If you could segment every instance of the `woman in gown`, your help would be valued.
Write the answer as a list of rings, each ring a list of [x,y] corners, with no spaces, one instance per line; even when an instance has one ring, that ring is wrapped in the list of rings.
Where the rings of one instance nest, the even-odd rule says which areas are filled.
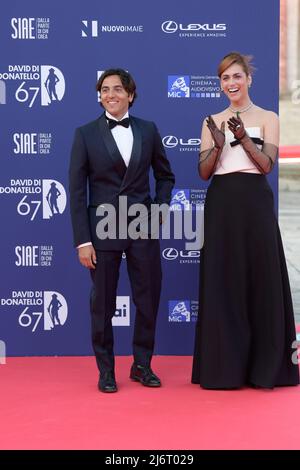
[[[289,282],[280,233],[273,205],[273,194],[265,175],[272,170],[277,156],[279,143],[279,122],[277,114],[257,106],[250,100],[249,91],[252,79],[250,57],[234,52],[224,57],[219,65],[218,72],[222,90],[229,100],[229,106],[223,111],[206,119],[203,123],[199,164],[199,176],[206,180],[213,176],[206,197],[204,217],[204,245],[201,255],[199,318],[197,322],[192,377],[192,382],[209,389],[234,389],[247,385],[255,387],[271,388],[281,385],[297,385],[299,381],[299,371],[295,359],[295,326]]]

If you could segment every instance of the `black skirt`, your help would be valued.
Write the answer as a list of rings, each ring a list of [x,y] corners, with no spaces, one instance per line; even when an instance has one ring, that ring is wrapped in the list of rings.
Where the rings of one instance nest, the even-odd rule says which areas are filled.
[[[295,326],[289,281],[280,233],[273,206],[273,194],[265,176],[259,174],[239,173],[232,173],[224,175],[214,175],[208,190],[205,204],[204,221],[204,246],[201,251],[199,317],[197,322],[192,377],[192,382],[211,389],[224,389],[237,388],[247,385],[269,388],[279,385],[297,385],[299,381],[299,371],[297,363]]]

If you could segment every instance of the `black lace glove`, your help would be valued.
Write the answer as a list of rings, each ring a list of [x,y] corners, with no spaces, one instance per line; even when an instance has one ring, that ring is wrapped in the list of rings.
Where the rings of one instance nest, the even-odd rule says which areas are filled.
[[[239,116],[237,117],[231,117],[227,122],[229,130],[234,134],[235,139],[240,140],[246,135],[246,133],[245,128],[243,122]]]
[[[225,139],[225,132],[224,134],[225,128],[225,122],[224,120],[221,124],[221,128],[219,129],[211,115],[206,120],[207,126],[210,131],[215,144],[215,147],[219,149],[224,147]]]
[[[228,127],[230,131],[234,134],[235,139],[237,139],[250,159],[262,174],[268,174],[272,169],[274,165],[278,152],[278,147],[272,144],[264,143],[261,150],[259,149],[248,135],[244,127],[244,124],[239,116],[230,118],[228,122]]]
[[[217,126],[215,122],[210,115],[206,120],[207,126],[211,133],[214,143],[214,147],[207,149],[201,151],[199,156],[198,169],[200,177],[206,180],[210,178],[214,172],[223,149],[225,142],[225,121],[222,122],[220,130]]]

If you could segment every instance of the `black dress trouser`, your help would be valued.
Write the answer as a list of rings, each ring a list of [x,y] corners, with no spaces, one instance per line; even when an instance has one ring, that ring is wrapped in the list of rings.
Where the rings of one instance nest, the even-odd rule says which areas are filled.
[[[150,365],[154,347],[155,329],[161,289],[161,268],[160,245],[159,240],[139,239],[130,241],[128,248],[124,250],[126,256],[127,266],[132,292],[133,301],[136,307],[136,311],[133,340],[133,356],[136,363],[145,366]],[[113,336],[112,319],[116,310],[116,300],[119,272],[123,250],[117,251],[104,251],[96,250],[97,262],[95,270],[91,270],[93,284],[90,297],[92,342],[98,368],[101,373],[114,369],[114,353],[113,349],[114,341]]]

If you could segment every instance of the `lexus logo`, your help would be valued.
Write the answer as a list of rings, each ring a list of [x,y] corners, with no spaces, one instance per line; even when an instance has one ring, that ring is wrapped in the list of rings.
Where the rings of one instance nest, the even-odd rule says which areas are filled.
[[[173,33],[177,31],[178,27],[177,23],[174,21],[170,20],[163,22],[161,27],[163,31],[163,32],[168,33]]]
[[[165,136],[162,140],[163,144],[166,148],[173,148],[177,146],[179,141],[177,137],[171,135],[167,135],[169,136]]]
[[[169,260],[174,260],[178,258],[183,259],[199,259],[200,257],[200,250],[182,250],[178,251],[177,249],[169,247],[170,248],[165,248],[162,253],[164,259]]]
[[[175,21],[171,20],[170,20],[163,22],[161,26],[163,32],[168,33],[173,33],[177,31],[179,29],[182,31],[189,31],[193,32],[202,30],[203,31],[226,31],[227,27],[228,26],[224,23],[217,24],[213,23],[214,24],[204,23],[205,24],[194,23],[188,24],[184,26],[184,25],[180,23],[179,26]]]
[[[190,138],[188,139],[178,138],[172,135],[168,135],[164,137],[163,136],[162,141],[163,145],[167,148],[174,148],[178,145],[185,147],[195,147],[195,150],[200,147],[201,141],[199,138]]]
[[[177,249],[173,248],[167,248],[163,250],[162,254],[164,259],[169,260],[175,260],[178,256],[179,254]]]

